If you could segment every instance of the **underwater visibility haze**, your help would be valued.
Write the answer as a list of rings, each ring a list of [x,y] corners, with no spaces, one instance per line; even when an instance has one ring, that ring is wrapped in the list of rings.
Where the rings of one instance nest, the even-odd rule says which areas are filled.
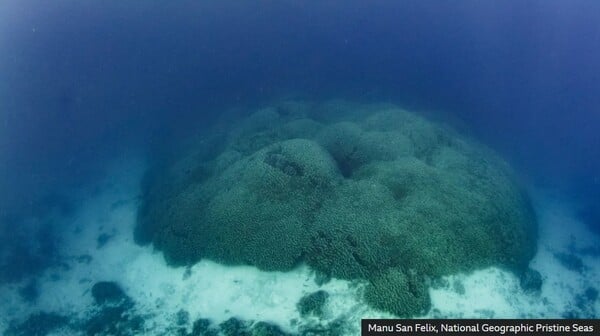
[[[589,1],[247,1],[6,1],[0,2],[0,335],[358,335],[361,318],[599,318],[600,306],[600,4]]]

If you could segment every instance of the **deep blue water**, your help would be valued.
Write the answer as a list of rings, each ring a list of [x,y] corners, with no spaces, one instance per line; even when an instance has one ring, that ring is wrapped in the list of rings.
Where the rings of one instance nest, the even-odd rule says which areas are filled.
[[[0,2],[0,212],[7,219],[42,209],[47,202],[60,204],[68,212],[68,201],[58,196],[67,188],[92,181],[110,158],[141,149],[150,150],[211,123],[225,106],[255,106],[282,97],[321,99],[339,97],[363,101],[391,101],[444,118],[503,153],[528,180],[538,185],[562,188],[565,194],[589,205],[582,213],[592,223],[599,222],[600,186],[600,2],[588,1],[330,1],[310,2],[286,1],[39,1],[7,0]]]

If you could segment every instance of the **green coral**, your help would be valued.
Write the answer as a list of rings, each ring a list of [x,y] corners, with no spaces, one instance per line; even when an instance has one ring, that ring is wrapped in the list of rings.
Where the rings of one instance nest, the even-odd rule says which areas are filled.
[[[281,330],[278,326],[262,321],[261,321],[254,324],[251,330],[251,335],[254,336],[292,336],[292,334],[289,334]]]
[[[289,270],[301,261],[306,248],[309,244],[309,225],[323,198],[332,191],[338,173],[335,164],[323,149],[313,141],[302,139],[295,139],[277,143],[263,149],[234,165],[224,172],[214,189],[214,197],[207,203],[204,230],[210,230],[210,235],[200,234],[196,236],[196,242],[203,245],[212,258],[227,263],[241,264],[248,263],[267,270]],[[272,254],[277,251],[276,257]]]
[[[68,326],[69,322],[69,318],[55,313],[41,312],[30,315],[25,321],[18,324],[12,323],[9,328],[5,332],[5,336],[17,336],[40,335],[47,335],[59,331],[67,332],[64,330],[60,330]]]
[[[414,114],[390,105],[361,105],[340,101],[321,104],[285,102],[258,111],[215,138],[222,140],[217,147],[213,141],[198,140],[189,146],[188,154],[177,154],[155,166],[146,176],[135,239],[141,243],[151,242],[162,251],[170,264],[183,265],[207,258],[223,263],[253,265],[265,270],[288,271],[303,261],[325,277],[366,280],[369,284],[364,297],[372,306],[402,316],[413,316],[427,309],[429,301],[425,279],[497,265],[523,273],[536,250],[536,221],[527,196],[518,186],[508,165],[487,148]]]
[[[306,316],[312,314],[318,316],[323,316],[323,309],[329,297],[329,293],[323,290],[320,290],[309,294],[301,298],[297,305],[298,310],[302,316]]]
[[[351,177],[354,172],[363,165],[376,161],[384,161],[393,160],[400,157],[408,156],[413,154],[413,145],[408,137],[397,131],[367,131],[362,129],[357,123],[351,122],[339,122],[323,129],[317,136],[317,140],[333,157],[337,163],[342,174],[346,177]]]
[[[394,314],[403,317],[426,313],[430,307],[429,293],[424,280],[418,273],[413,270],[406,271],[396,268],[390,268],[372,280],[365,292],[365,300],[374,307]]]
[[[224,336],[251,336],[251,332],[248,330],[250,322],[241,320],[233,317],[219,324],[219,328]]]

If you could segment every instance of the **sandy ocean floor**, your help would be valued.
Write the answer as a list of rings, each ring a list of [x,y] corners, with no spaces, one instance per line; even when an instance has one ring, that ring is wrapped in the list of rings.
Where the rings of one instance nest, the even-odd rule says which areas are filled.
[[[46,270],[39,280],[39,297],[33,304],[25,301],[18,292],[26,282],[0,286],[0,334],[4,334],[11,323],[15,324],[38,312],[53,312],[76,319],[85,320],[95,312],[91,289],[96,281],[115,281],[135,303],[135,310],[143,319],[144,334],[157,335],[170,331],[178,324],[189,332],[195,319],[206,318],[217,324],[233,317],[248,321],[266,321],[280,326],[284,331],[293,332],[331,325],[337,321],[344,323],[348,334],[357,334],[361,318],[388,317],[364,305],[360,297],[363,285],[357,282],[333,280],[319,287],[315,281],[315,274],[305,266],[288,273],[260,271],[252,266],[227,267],[205,260],[189,268],[172,268],[167,266],[161,254],[148,247],[140,247],[134,243],[132,234],[135,223],[140,181],[144,168],[143,160],[125,159],[113,164],[105,179],[98,182],[94,192],[82,192],[80,205],[72,217],[63,219],[67,229],[60,240],[60,255],[64,257],[64,265]],[[530,266],[541,273],[543,280],[541,293],[526,293],[520,288],[518,277],[494,267],[472,273],[449,276],[430,290],[433,306],[427,317],[484,318],[598,317],[600,313],[600,254],[599,237],[595,236],[573,217],[573,205],[548,191],[534,190],[533,196],[540,223],[538,252]],[[321,289],[330,294],[322,316],[301,317],[296,305],[303,296]],[[55,335],[78,334],[72,326],[67,330],[55,330]],[[177,312],[186,311],[188,318],[183,322]]]

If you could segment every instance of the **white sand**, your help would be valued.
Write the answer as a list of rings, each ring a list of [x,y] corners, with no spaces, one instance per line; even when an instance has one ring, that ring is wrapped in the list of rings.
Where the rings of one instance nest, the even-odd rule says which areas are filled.
[[[139,183],[144,167],[142,161],[130,159],[115,163],[104,181],[98,182],[97,193],[82,193],[83,201],[80,208],[67,226],[69,230],[62,238],[61,253],[69,258],[69,269],[50,269],[40,279],[40,296],[34,308],[23,301],[16,292],[21,284],[0,287],[0,334],[6,329],[9,321],[36,311],[51,311],[66,314],[78,313],[82,317],[88,313],[93,301],[89,290],[96,281],[116,281],[135,302],[146,319],[146,327],[158,333],[174,323],[174,314],[182,308],[189,312],[191,321],[200,317],[207,318],[219,323],[233,316],[248,320],[259,320],[273,322],[290,331],[297,329],[290,321],[295,318],[300,324],[319,323],[314,319],[301,320],[295,305],[303,295],[319,289],[314,280],[314,274],[305,266],[290,272],[263,272],[248,266],[227,267],[205,260],[193,266],[189,277],[184,277],[185,269],[168,267],[161,254],[148,247],[136,246],[132,235],[138,203]],[[600,284],[600,261],[590,256],[580,256],[588,269],[584,275],[565,269],[554,256],[554,252],[566,252],[568,246],[574,242],[577,248],[597,246],[599,238],[591,235],[582,224],[574,220],[567,204],[554,198],[537,197],[536,205],[541,218],[539,252],[530,265],[542,274],[544,284],[540,295],[523,293],[515,275],[493,268],[446,277],[449,284],[446,288],[430,289],[434,309],[427,316],[470,317],[559,317],[588,286]],[[324,315],[328,321],[343,316],[355,326],[357,334],[361,317],[385,317],[362,304],[359,298],[361,287],[347,281],[333,280],[321,288],[331,293]],[[97,249],[97,238],[102,232],[113,236],[102,248]],[[87,254],[93,258],[89,264],[78,262],[75,257]],[[464,293],[460,294],[453,289],[459,281],[464,287]],[[600,313],[600,304],[597,299],[595,311]]]
[[[133,231],[138,202],[139,179],[143,172],[143,165],[139,162],[122,162],[114,166],[113,172],[107,180],[100,183],[101,191],[83,202],[61,244],[61,255],[70,256],[69,270],[48,270],[40,280],[40,296],[35,307],[31,307],[20,299],[17,293],[18,285],[0,287],[0,295],[7,298],[0,306],[0,331],[5,329],[9,320],[37,311],[51,311],[69,315],[75,312],[84,317],[93,303],[90,289],[96,281],[116,281],[136,303],[138,311],[143,312],[146,318],[146,327],[158,333],[174,325],[175,315],[181,308],[189,312],[191,321],[201,317],[220,323],[233,316],[247,320],[256,320],[273,322],[292,332],[291,319],[301,319],[295,306],[302,296],[320,289],[314,282],[314,274],[305,265],[291,272],[263,272],[249,266],[227,267],[205,260],[193,266],[189,277],[184,277],[185,269],[168,267],[161,253],[153,251],[151,247],[139,247],[133,241]],[[330,311],[347,314],[369,310],[356,300],[355,290],[348,281],[334,280],[321,287],[330,293]],[[97,238],[102,232],[113,236],[102,248],[97,249]],[[89,264],[78,262],[76,258],[82,255],[88,255],[93,258]],[[50,279],[57,274],[60,278],[56,280]]]

